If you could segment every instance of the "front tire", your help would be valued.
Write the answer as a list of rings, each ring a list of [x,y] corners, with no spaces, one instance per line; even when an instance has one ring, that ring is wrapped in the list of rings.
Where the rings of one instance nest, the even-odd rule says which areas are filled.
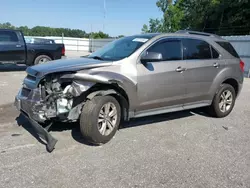
[[[83,136],[89,144],[90,143],[97,145],[104,144],[108,142],[112,139],[116,132],[119,126],[121,117],[121,110],[120,106],[118,102],[114,97],[110,96],[97,96],[92,99],[87,101],[84,106],[80,117],[80,129]]]
[[[222,84],[219,89],[215,96],[211,105],[209,108],[209,114],[215,117],[221,118],[224,117],[228,116],[231,112],[235,104],[236,95],[235,90],[231,85],[227,84]]]

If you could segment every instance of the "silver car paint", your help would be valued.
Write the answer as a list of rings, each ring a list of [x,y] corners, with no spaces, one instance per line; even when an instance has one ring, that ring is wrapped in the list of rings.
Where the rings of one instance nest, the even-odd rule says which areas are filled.
[[[214,42],[214,38],[218,41],[225,41],[220,38],[209,37],[197,35],[191,36],[187,34],[160,34],[149,40],[130,56],[119,61],[109,62],[103,62],[96,60],[86,59],[86,58],[77,60],[77,65],[80,65],[80,68],[73,64],[74,60],[70,60],[71,66],[64,60],[58,60],[55,62],[65,66],[59,67],[51,65],[52,68],[50,69],[44,65],[32,67],[26,71],[30,74],[39,73],[40,79],[36,80],[36,86],[46,74],[50,74],[55,72],[76,71],[75,78],[98,83],[104,83],[117,84],[127,94],[131,116],[137,117],[147,115],[192,108],[196,107],[209,105],[221,83],[223,83],[226,79],[231,78],[235,79],[239,85],[239,92],[243,81],[243,75],[239,68],[239,59],[233,57]],[[189,60],[162,62],[154,62],[144,65],[140,62],[140,58],[143,52],[153,43],[167,37],[181,37],[200,39],[204,40],[213,45],[217,49],[219,49],[221,55],[219,59],[207,60]],[[176,72],[176,68],[181,67],[188,69],[183,72]],[[218,63],[219,67],[213,67],[214,63]],[[27,79],[23,82],[28,85],[30,84]],[[86,64],[80,64],[83,60]],[[88,61],[91,63],[86,63]]]
[[[211,104],[213,98],[220,84],[229,78],[233,78],[238,81],[240,91],[243,80],[243,75],[239,68],[239,59],[234,57],[223,49],[209,37],[184,35],[176,34],[170,35],[167,34],[163,35],[159,35],[151,39],[133,54],[129,57],[117,62],[114,62],[111,66],[98,68],[91,70],[90,74],[100,74],[115,80],[118,76],[120,85],[128,95],[130,107],[130,111],[133,111],[138,114],[141,112],[155,109],[159,110],[160,108],[165,109],[173,108],[180,109],[179,107],[188,109],[194,107],[205,106]],[[140,62],[140,56],[151,44],[160,39],[167,38],[169,37],[177,37],[181,38],[185,37],[204,40],[214,46],[221,54],[218,59],[200,60],[189,60],[162,62],[155,62],[144,65]],[[175,69],[180,66],[186,68],[187,70],[181,73],[175,71]],[[225,41],[222,39],[217,37],[216,41]],[[215,62],[219,64],[218,68],[214,66]]]

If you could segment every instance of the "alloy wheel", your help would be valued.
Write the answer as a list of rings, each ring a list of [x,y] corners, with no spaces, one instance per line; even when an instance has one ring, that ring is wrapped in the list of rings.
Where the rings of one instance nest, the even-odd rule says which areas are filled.
[[[222,92],[220,96],[219,108],[221,112],[225,113],[225,112],[229,111],[232,105],[233,101],[233,95],[231,91],[227,90],[226,90]]]
[[[109,135],[112,132],[116,125],[117,121],[117,111],[116,106],[111,102],[107,102],[109,103],[104,104],[101,109],[99,113],[98,120],[98,129],[101,134],[105,136]]]

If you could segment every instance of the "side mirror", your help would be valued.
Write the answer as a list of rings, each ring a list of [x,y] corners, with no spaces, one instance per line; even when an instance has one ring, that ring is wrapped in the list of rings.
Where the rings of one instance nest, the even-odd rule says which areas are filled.
[[[153,52],[146,52],[142,55],[141,60],[141,61],[143,64],[148,62],[161,61],[163,58],[161,53]]]

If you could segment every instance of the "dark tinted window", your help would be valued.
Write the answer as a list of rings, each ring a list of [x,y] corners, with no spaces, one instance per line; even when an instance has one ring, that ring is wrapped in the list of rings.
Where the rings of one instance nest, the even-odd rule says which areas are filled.
[[[210,45],[206,42],[201,40],[193,39],[184,39],[183,42],[184,54],[184,58],[187,59],[210,59],[211,57]]]
[[[152,52],[156,52],[161,53],[164,61],[177,60],[181,60],[182,58],[181,45],[181,41],[175,40],[163,40],[158,42],[148,49],[147,51]]]
[[[0,31],[0,42],[17,42],[18,40],[16,33],[12,31]]]
[[[211,46],[212,56],[214,58],[218,58],[219,57],[219,53]]]
[[[237,53],[233,47],[229,42],[217,42],[218,44],[232,55],[235,57],[239,58],[238,54]]]

